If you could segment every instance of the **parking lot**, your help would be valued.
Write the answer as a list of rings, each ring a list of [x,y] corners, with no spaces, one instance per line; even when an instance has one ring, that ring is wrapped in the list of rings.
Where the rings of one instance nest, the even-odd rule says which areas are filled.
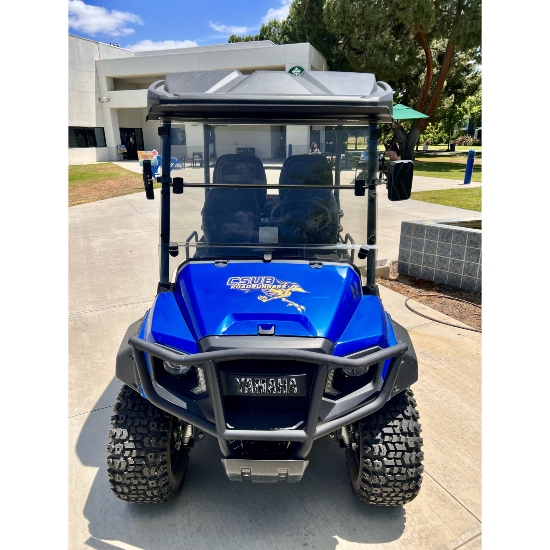
[[[146,311],[155,295],[158,278],[158,201],[146,201],[143,192],[69,208],[69,280],[69,548],[168,550],[184,548],[201,549],[381,549],[472,549],[481,547],[481,334],[440,324],[417,316],[404,307],[404,297],[381,286],[381,298],[390,315],[409,330],[419,359],[419,382],[413,386],[423,427],[425,470],[423,485],[418,498],[403,508],[371,508],[354,499],[348,482],[344,452],[326,438],[315,441],[303,481],[287,485],[255,485],[230,482],[225,475],[217,442],[209,435],[192,450],[186,479],[181,493],[172,502],[150,506],[132,505],[116,499],[109,489],[106,470],[106,448],[110,417],[121,383],[114,377],[115,357],[126,328]],[[397,259],[400,223],[405,219],[437,219],[472,215],[477,213],[415,201],[391,203],[381,194],[379,201],[379,258]],[[414,191],[458,184],[447,180],[430,183],[433,178],[415,178]],[[445,320],[443,315],[429,309],[431,315]],[[195,169],[198,179],[203,170]]]

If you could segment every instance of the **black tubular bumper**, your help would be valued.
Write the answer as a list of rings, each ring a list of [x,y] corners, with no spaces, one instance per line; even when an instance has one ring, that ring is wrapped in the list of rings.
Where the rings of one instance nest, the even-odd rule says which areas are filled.
[[[404,342],[362,357],[354,358],[339,357],[309,351],[290,349],[231,349],[186,355],[178,354],[156,344],[147,342],[136,336],[131,336],[127,343],[134,348],[134,357],[140,381],[148,400],[157,407],[195,426],[205,432],[217,437],[222,452],[227,458],[232,454],[226,441],[239,440],[287,441],[301,443],[294,458],[305,458],[309,452],[314,440],[370,414],[381,408],[392,395],[392,391],[399,372],[402,359],[409,346]],[[304,429],[248,430],[228,429],[224,412],[217,363],[239,359],[268,360],[293,360],[317,365],[313,381],[310,398],[310,404]],[[202,366],[206,374],[206,387],[212,403],[215,423],[165,399],[155,390],[144,354],[140,351],[175,364]],[[319,424],[319,413],[326,383],[328,370],[336,368],[357,369],[378,364],[377,376],[380,377],[384,362],[390,358],[389,367],[379,393],[368,403],[329,421]]]

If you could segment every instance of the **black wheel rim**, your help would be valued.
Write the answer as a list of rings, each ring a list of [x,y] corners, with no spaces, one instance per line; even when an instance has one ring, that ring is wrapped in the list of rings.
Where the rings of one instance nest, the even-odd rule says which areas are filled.
[[[170,467],[172,472],[176,472],[179,461],[183,454],[184,447],[183,444],[183,437],[186,424],[182,419],[173,418],[171,423],[169,455],[170,459]]]
[[[350,428],[350,436],[352,444],[352,450],[359,476],[362,469],[361,438],[357,428],[354,424]]]
[[[361,448],[360,441],[357,441],[356,432],[356,425],[348,425],[348,427],[350,438],[350,445],[346,451],[350,480],[356,489],[360,483],[362,467],[361,458]]]

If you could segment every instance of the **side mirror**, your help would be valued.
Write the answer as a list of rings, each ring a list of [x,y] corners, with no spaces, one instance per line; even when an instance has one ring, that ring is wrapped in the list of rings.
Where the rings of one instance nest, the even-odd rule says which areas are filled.
[[[391,201],[400,201],[409,199],[411,194],[413,177],[413,170],[414,164],[412,160],[402,160],[400,161],[394,161],[390,162],[390,170],[388,176],[388,181],[387,185],[388,193],[388,199]]]
[[[143,176],[144,186],[146,194],[146,198],[149,200],[154,200],[153,179],[151,164],[151,160],[143,160]]]

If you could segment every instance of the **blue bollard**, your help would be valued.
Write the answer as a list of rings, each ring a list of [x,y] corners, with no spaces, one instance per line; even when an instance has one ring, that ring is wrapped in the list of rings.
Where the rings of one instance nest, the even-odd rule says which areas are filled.
[[[474,163],[475,154],[475,150],[474,149],[470,149],[468,153],[468,157],[466,167],[464,179],[464,184],[470,184],[472,176]]]
[[[288,147],[288,157],[291,157],[292,155],[292,144],[289,144]]]

